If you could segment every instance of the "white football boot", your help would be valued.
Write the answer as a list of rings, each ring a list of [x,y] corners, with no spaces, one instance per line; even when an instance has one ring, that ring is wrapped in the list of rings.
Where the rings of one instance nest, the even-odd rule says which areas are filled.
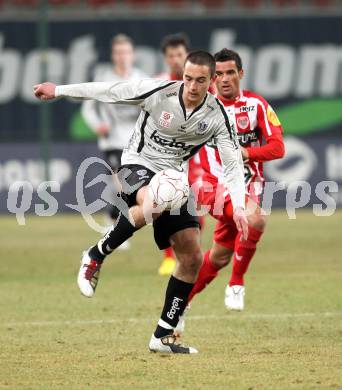
[[[244,303],[245,287],[243,286],[237,285],[229,286],[229,284],[226,288],[225,293],[225,298],[224,300],[226,308],[229,310],[241,311],[244,310]]]
[[[78,286],[82,294],[90,299],[94,295],[98,282],[101,266],[102,264],[97,262],[96,260],[92,260],[89,255],[89,249],[83,252],[81,260],[81,264],[77,279]]]
[[[181,345],[176,343],[176,337],[173,335],[168,335],[161,338],[157,338],[152,334],[149,344],[149,350],[152,352],[166,353],[175,354],[191,354],[198,353],[198,350],[194,348]]]

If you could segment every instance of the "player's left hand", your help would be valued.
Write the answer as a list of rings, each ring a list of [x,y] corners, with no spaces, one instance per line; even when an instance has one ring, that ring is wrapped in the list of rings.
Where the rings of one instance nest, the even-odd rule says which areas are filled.
[[[55,98],[55,94],[56,84],[50,82],[46,82],[44,83],[35,85],[34,88],[34,93],[37,98],[41,100],[50,100]]]
[[[247,149],[243,147],[241,147],[241,152],[244,163],[245,161],[246,163],[249,159],[249,154]]]
[[[245,210],[239,207],[237,207],[234,211],[233,218],[237,228],[240,233],[241,231],[243,240],[247,240],[248,236],[248,221],[245,212]]]

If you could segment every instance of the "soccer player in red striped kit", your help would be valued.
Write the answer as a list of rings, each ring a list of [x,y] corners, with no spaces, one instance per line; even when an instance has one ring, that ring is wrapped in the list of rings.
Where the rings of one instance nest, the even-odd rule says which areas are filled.
[[[240,82],[244,74],[241,58],[238,53],[227,49],[223,49],[215,54],[217,98],[224,104],[227,114],[235,123],[244,161],[246,190],[246,198],[249,232],[247,240],[243,240],[233,224],[231,200],[220,183],[220,177],[222,173],[222,165],[215,145],[205,145],[200,151],[201,164],[204,170],[203,183],[205,183],[200,198],[201,204],[210,206],[210,213],[217,221],[215,228],[212,248],[205,253],[203,264],[196,283],[190,295],[188,302],[218,275],[218,271],[229,263],[233,257],[233,265],[231,277],[225,291],[225,304],[228,310],[244,310],[244,276],[255,253],[257,245],[261,238],[265,228],[266,220],[260,207],[260,197],[262,192],[264,180],[263,173],[263,163],[269,161],[282,158],[285,152],[282,127],[273,109],[263,97],[252,92],[240,89]],[[181,334],[184,321],[182,317],[177,329]]]

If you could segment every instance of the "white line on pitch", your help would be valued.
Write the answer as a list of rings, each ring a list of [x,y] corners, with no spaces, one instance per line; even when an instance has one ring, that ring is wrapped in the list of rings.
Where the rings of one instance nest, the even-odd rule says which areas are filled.
[[[248,314],[238,313],[222,315],[200,315],[188,316],[187,319],[191,321],[212,320],[241,320],[248,319],[246,320],[261,319],[289,319],[294,318],[317,317],[315,316],[324,317],[335,317],[342,316],[342,312],[319,312],[313,313],[270,313]],[[146,318],[132,317],[134,318],[103,319],[85,320],[37,321],[17,322],[0,323],[0,326],[9,328],[13,327],[28,326],[60,326],[69,325],[73,326],[82,325],[115,324],[116,323],[131,322],[135,323],[144,321],[149,322],[157,319],[152,317]]]

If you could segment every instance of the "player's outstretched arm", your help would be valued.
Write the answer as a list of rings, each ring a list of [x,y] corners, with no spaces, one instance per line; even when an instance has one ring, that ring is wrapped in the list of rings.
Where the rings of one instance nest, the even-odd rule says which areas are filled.
[[[49,100],[58,97],[68,97],[78,99],[91,99],[106,103],[137,105],[143,106],[146,99],[152,96],[157,92],[175,83],[174,81],[149,79],[145,79],[141,80],[128,80],[116,82],[94,82],[65,85],[56,85],[52,83],[46,83],[40,84],[34,87],[35,96],[42,100]]]
[[[45,82],[45,83],[35,85],[34,88],[34,93],[37,98],[41,100],[51,100],[55,98],[55,94],[56,86],[54,83],[49,82]]]
[[[92,99],[104,102],[113,103],[115,101],[111,95],[110,91],[115,85],[109,82],[93,82],[76,84],[62,85],[57,85],[53,83],[49,82],[45,82],[34,86],[34,92],[35,96],[41,100],[50,100],[59,97],[68,97],[78,99]]]

